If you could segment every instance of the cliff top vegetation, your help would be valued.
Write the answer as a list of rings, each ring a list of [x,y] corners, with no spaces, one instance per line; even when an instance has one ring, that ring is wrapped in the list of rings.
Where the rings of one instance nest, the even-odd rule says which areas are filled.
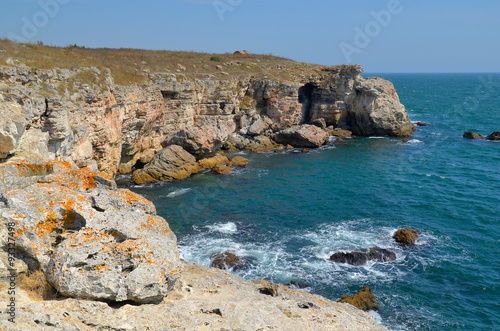
[[[233,77],[247,76],[251,75],[257,78],[266,78],[280,80],[295,79],[301,75],[328,70],[353,69],[358,66],[343,65],[330,67],[305,63],[271,55],[241,54],[218,54],[177,51],[98,48],[94,49],[72,45],[65,47],[46,46],[40,43],[35,44],[14,42],[7,39],[0,39],[0,65],[19,65],[24,64],[33,69],[50,69],[54,68],[69,69],[94,66],[101,70],[106,68],[110,69],[117,84],[146,83],[146,73],[177,73],[185,75],[187,79],[200,78],[211,75],[222,78],[226,76]]]

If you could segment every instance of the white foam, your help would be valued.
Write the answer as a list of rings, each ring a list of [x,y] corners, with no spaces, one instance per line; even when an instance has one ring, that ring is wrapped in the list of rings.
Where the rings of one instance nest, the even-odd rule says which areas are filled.
[[[376,136],[370,136],[369,139],[383,139],[386,137]]]
[[[191,188],[181,188],[183,189],[176,190],[172,192],[170,192],[167,196],[167,198],[173,198],[184,194],[192,190]]]
[[[373,316],[376,321],[380,324],[382,324],[382,319],[381,315],[377,312],[373,310],[371,310],[367,312],[369,313],[369,314]]]
[[[217,232],[229,234],[233,234],[238,232],[237,226],[235,223],[231,222],[226,222],[228,223],[217,223],[213,225],[207,225],[208,229],[213,232]]]
[[[408,141],[407,144],[419,144],[424,143],[423,141],[416,139],[412,139]]]

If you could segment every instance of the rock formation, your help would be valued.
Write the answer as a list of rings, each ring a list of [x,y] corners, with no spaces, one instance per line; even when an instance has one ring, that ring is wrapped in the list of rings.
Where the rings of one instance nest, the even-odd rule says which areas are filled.
[[[376,302],[374,295],[373,295],[369,286],[364,286],[358,293],[351,296],[343,296],[337,301],[344,303],[349,303],[357,308],[365,311],[374,310],[378,311],[378,305]]]
[[[496,131],[492,133],[485,138],[488,140],[500,140],[500,131]]]
[[[19,163],[9,163],[0,167],[0,177],[13,182],[3,181],[0,197],[0,218],[3,229],[9,229],[10,236],[15,239],[15,247],[24,261],[33,261],[59,293],[69,297],[118,301],[159,302],[168,292],[181,272],[175,236],[164,219],[158,216],[152,203],[128,190],[116,188],[116,184],[106,174],[73,167],[67,163],[57,161],[35,164],[26,161]],[[7,248],[7,236],[4,232],[1,241],[3,250]]]
[[[484,138],[484,136],[480,134],[477,134],[469,130],[467,131],[465,131],[463,135],[463,138],[474,139],[480,139]]]
[[[413,229],[406,228],[404,229],[400,229],[395,232],[393,236],[396,242],[407,245],[414,245],[419,236],[417,232]]]
[[[351,131],[357,135],[386,135],[401,136],[410,135],[414,128],[391,83],[379,78],[362,78],[360,66],[343,66],[338,68],[312,67],[303,75],[291,76],[285,80],[257,78],[249,71],[243,75],[217,78],[212,75],[197,74],[196,78],[188,79],[185,74],[159,73],[143,73],[148,84],[117,85],[110,70],[91,67],[72,69],[39,69],[20,66],[0,66],[0,81],[2,88],[0,99],[0,159],[16,159],[59,160],[71,162],[80,167],[91,166],[112,175],[118,172],[125,173],[142,168],[156,152],[171,145],[179,145],[198,160],[213,156],[221,147],[267,151],[274,151],[274,139],[296,146],[316,147],[327,142],[323,128],[328,125],[330,133]],[[315,123],[314,130],[308,127],[307,123]]]
[[[386,249],[381,248],[377,247],[373,247],[362,251],[342,252],[334,253],[329,259],[333,261],[339,263],[346,263],[357,266],[365,264],[369,261],[373,261],[384,262],[392,261],[396,259],[396,254]]]

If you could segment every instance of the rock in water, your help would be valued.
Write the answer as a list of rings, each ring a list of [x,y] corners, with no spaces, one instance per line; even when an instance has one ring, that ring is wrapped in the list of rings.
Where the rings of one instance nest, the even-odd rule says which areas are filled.
[[[184,179],[190,176],[198,171],[198,166],[196,162],[196,158],[181,147],[176,145],[171,145],[157,152],[152,160],[141,169],[134,171],[132,179],[136,184],[141,184],[163,180]]]
[[[232,169],[228,166],[224,164],[217,164],[212,168],[212,172],[219,174],[230,174],[232,171]]]
[[[425,122],[417,122],[417,126],[427,126],[427,123]]]
[[[480,134],[477,134],[469,130],[467,131],[465,131],[464,135],[463,133],[463,138],[472,139],[481,139],[485,137]]]
[[[378,311],[378,305],[376,302],[374,295],[373,295],[369,286],[364,286],[360,291],[360,292],[351,296],[342,296],[337,302],[344,303],[348,303],[354,306],[359,309],[366,311],[373,310]]]
[[[248,159],[245,158],[240,156],[236,156],[232,159],[231,160],[231,165],[233,166],[244,167],[248,165],[249,163]]]
[[[415,244],[415,243],[418,238],[418,234],[414,229],[404,228],[406,229],[401,229],[397,230],[393,236],[393,237],[396,241],[396,242],[408,245],[412,245]]]
[[[206,158],[199,161],[198,162],[199,167],[200,169],[213,168],[215,165],[220,164],[225,164],[229,163],[229,159],[225,156],[219,153],[214,156],[210,158]]]
[[[244,268],[245,265],[242,260],[232,253],[227,251],[223,253],[213,254],[211,257],[212,262],[211,263],[211,267],[220,269],[225,270],[236,270]]]
[[[396,254],[386,249],[381,248],[377,247],[373,247],[362,251],[342,252],[334,253],[329,259],[333,261],[339,263],[346,263],[357,266],[365,264],[368,261],[374,260],[380,262],[385,262],[392,261],[396,259]]]
[[[400,102],[397,94],[392,83],[379,77],[370,77],[368,78],[358,78],[355,82],[354,88],[356,95],[348,110],[348,122],[351,127],[353,134],[366,136],[371,135],[410,136],[415,129],[409,118],[404,106]]]
[[[205,125],[198,127],[193,127],[191,126],[177,132],[171,137],[169,137],[162,142],[162,148],[171,145],[179,145],[198,159],[214,156],[221,147],[224,141],[227,140],[229,133],[228,129],[223,127],[221,128],[211,125]]]
[[[327,142],[329,137],[328,133],[324,130],[316,126],[312,125],[305,124],[305,125],[290,127],[292,128],[285,129],[277,133],[275,140],[278,143],[287,145],[288,144],[292,145],[296,147],[301,147],[312,148],[319,147],[323,145]]]
[[[485,138],[488,140],[500,140],[500,131],[496,131],[492,133]]]

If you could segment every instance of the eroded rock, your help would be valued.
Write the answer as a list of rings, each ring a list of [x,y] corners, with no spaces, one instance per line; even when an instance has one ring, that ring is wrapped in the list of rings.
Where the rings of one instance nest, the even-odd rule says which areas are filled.
[[[275,139],[276,142],[282,144],[288,144],[292,145],[296,147],[305,147],[310,148],[319,147],[325,144],[328,140],[329,135],[326,131],[316,126],[305,124],[307,125],[296,126],[281,131],[276,134]]]
[[[419,236],[417,232],[413,229],[406,228],[404,229],[400,229],[395,232],[393,236],[396,242],[403,244],[410,245],[414,245]]]
[[[360,292],[351,296],[343,296],[337,301],[343,303],[348,303],[352,305],[361,310],[366,311],[373,310],[378,311],[378,305],[372,292],[369,286],[364,286],[360,291]]]
[[[359,251],[345,252],[341,252],[335,253],[331,255],[330,260],[339,263],[346,263],[357,266],[366,264],[368,261],[372,261],[385,262],[392,261],[396,259],[396,254],[386,249],[376,247],[371,248]]]

